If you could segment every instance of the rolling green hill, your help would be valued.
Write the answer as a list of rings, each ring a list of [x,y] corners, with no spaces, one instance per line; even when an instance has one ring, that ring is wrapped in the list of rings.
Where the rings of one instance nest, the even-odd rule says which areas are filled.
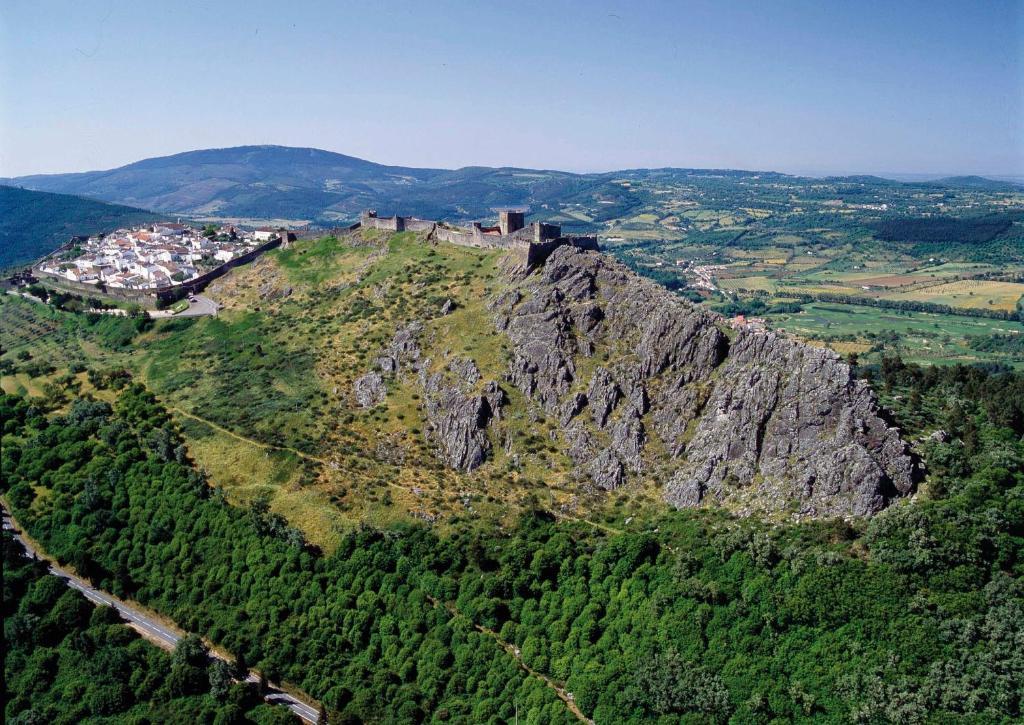
[[[563,249],[531,272],[496,250],[432,244],[421,235],[369,232],[297,242],[232,271],[206,291],[225,306],[217,317],[162,320],[134,327],[132,319],[70,313],[17,297],[2,296],[3,492],[18,521],[41,546],[106,590],[137,601],[323,703],[329,722],[725,723],[730,722],[1014,722],[1021,718],[1022,520],[1024,377],[995,367],[918,368],[891,358],[851,379],[832,357],[768,334],[732,328],[592,253]],[[803,492],[771,485],[768,460],[803,471],[834,441],[815,422],[835,414],[845,432],[835,467],[859,459],[858,476],[872,476],[861,429],[898,445],[894,430],[929,464],[917,496],[902,498],[873,517],[807,517],[790,508],[766,515],[750,511],[753,499],[789,502],[842,485],[822,467]],[[661,490],[682,458],[714,463],[721,456],[732,469],[698,506],[678,510],[666,504]],[[6,679],[44,703],[68,680],[83,639],[57,661],[29,658]],[[609,452],[640,455],[642,466],[608,491],[588,481],[592,460],[616,468]],[[892,429],[872,418],[867,377],[892,412]],[[677,426],[692,404],[707,411],[700,421]],[[50,632],[50,618],[37,628],[11,623],[9,633]],[[758,463],[764,475],[746,476],[743,459]],[[708,376],[702,358],[725,356]],[[474,444],[483,459],[459,466]],[[574,450],[588,437],[603,451]],[[123,694],[145,691],[131,678]]]
[[[65,242],[73,235],[91,234],[124,226],[143,223],[159,219],[159,215],[141,209],[64,194],[47,193],[0,185],[0,269],[28,263],[42,256]]]

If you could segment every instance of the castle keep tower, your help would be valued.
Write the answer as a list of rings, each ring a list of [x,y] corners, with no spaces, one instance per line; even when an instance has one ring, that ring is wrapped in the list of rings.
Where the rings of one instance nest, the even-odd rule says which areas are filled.
[[[524,228],[525,224],[525,213],[520,211],[501,210],[498,217],[500,233],[502,235],[507,235]]]

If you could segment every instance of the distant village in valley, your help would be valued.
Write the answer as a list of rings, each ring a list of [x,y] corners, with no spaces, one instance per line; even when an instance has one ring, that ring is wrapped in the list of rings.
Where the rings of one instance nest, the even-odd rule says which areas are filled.
[[[179,223],[161,222],[87,237],[74,237],[70,243],[38,265],[37,271],[59,279],[123,290],[152,291],[170,288],[195,280],[214,269],[252,252],[262,245],[279,238],[281,232],[273,229],[242,230],[234,227],[209,225],[199,228]]]

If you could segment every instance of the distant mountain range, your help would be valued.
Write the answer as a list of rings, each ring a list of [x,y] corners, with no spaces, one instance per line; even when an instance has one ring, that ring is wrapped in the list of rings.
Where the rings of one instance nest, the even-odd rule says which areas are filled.
[[[80,173],[28,176],[2,181],[30,189],[73,194],[178,214],[241,217],[335,220],[354,219],[364,207],[379,207],[382,213],[395,212],[440,216],[470,216],[490,213],[490,206],[528,203],[537,194],[565,194],[581,178],[574,174],[506,169],[467,168],[455,171],[389,166],[319,149],[272,146],[249,146],[233,148],[195,151],[140,161],[117,169]]]
[[[326,223],[355,219],[363,208],[377,208],[383,215],[397,212],[432,218],[468,219],[490,216],[495,206],[528,205],[539,213],[577,202],[599,211],[596,217],[588,216],[590,225],[621,216],[636,204],[630,189],[621,183],[622,178],[717,176],[785,176],[762,172],[682,169],[643,169],[594,174],[512,168],[469,167],[453,170],[388,166],[324,150],[275,146],[245,146],[232,148],[201,150],[148,159],[107,171],[25,176],[0,182],[33,190],[64,193],[187,216],[305,219]],[[953,185],[988,190],[1020,190],[1020,185],[973,176],[921,183],[932,186]],[[882,184],[900,184],[877,177],[850,177]]]
[[[71,236],[104,232],[118,227],[144,223],[162,218],[162,215],[132,207],[102,202],[70,195],[40,192],[0,185],[0,270],[33,261],[68,241]]]

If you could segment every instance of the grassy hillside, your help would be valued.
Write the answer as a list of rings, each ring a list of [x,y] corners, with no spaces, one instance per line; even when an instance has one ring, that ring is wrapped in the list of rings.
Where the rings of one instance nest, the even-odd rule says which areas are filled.
[[[458,356],[472,357],[485,379],[502,380],[510,355],[507,339],[496,332],[487,303],[503,285],[500,251],[429,244],[413,233],[390,236],[371,231],[357,235],[300,242],[233,271],[206,291],[225,307],[217,317],[160,321],[125,348],[109,318],[94,322],[9,296],[0,302],[7,325],[4,338],[5,390],[35,392],[70,370],[130,370],[171,408],[198,462],[236,503],[269,494],[272,506],[324,548],[333,548],[340,534],[365,522],[383,525],[402,520],[428,520],[443,528],[509,524],[519,512],[537,506],[579,517],[606,517],[613,522],[648,506],[661,506],[656,482],[642,483],[610,496],[587,496],[572,482],[573,466],[550,437],[559,422],[540,418],[513,385],[503,386],[510,399],[504,415],[491,432],[494,453],[484,465],[468,474],[441,465],[426,437],[421,387],[413,375],[389,381],[385,403],[364,409],[353,400],[353,381],[373,368],[373,361],[402,324],[423,321],[422,352],[434,371]],[[55,369],[41,380],[20,372],[42,364]],[[439,312],[449,298],[456,308],[445,316]],[[95,387],[79,372],[78,384],[91,391]]]
[[[242,505],[266,496],[272,508],[324,549],[333,550],[343,533],[367,524],[386,526],[401,521],[428,521],[442,530],[510,525],[522,511],[536,509],[617,528],[628,518],[663,509],[661,472],[667,453],[652,444],[649,468],[610,494],[585,486],[567,454],[558,419],[544,415],[513,385],[504,383],[512,353],[510,340],[496,330],[491,305],[509,285],[501,251],[428,244],[421,235],[367,232],[300,242],[233,271],[206,291],[224,307],[217,317],[158,321],[150,327],[132,327],[131,320],[66,314],[29,301],[7,297],[0,302],[6,321],[3,342],[4,391],[57,396],[61,386],[109,396],[109,372],[125,370],[157,394],[172,412],[194,458],[231,500]],[[482,466],[468,473],[440,464],[435,443],[429,439],[423,385],[414,373],[386,379],[387,394],[382,403],[364,408],[355,400],[355,381],[374,369],[378,357],[397,332],[411,322],[423,324],[420,345],[426,373],[435,373],[460,358],[472,358],[482,381],[500,381],[509,401],[487,432],[491,450]],[[975,338],[1016,331],[1021,325],[965,317],[951,333],[956,339],[933,339],[950,358],[1004,359],[1017,353],[979,348]],[[801,334],[808,323],[832,326],[837,337],[867,329],[861,319],[820,305],[815,314],[780,316],[778,324]],[[576,359],[581,386],[598,366],[615,366],[626,353],[609,344],[593,356]],[[932,337],[936,316],[920,315],[902,332],[908,337]],[[870,327],[872,343],[843,350],[865,353],[872,344],[886,342],[887,320]],[[907,356],[921,355],[922,344],[908,345]],[[580,425],[592,426],[589,416],[581,416]]]
[[[0,269],[31,262],[64,243],[72,236],[90,234],[159,219],[158,215],[141,209],[63,194],[47,193],[0,185]]]
[[[373,231],[298,243],[231,272],[208,291],[226,306],[218,317],[132,326],[134,320],[65,313],[21,298],[2,297],[2,376],[3,471],[0,488],[27,531],[53,554],[119,595],[132,597],[325,703],[333,722],[510,722],[518,713],[524,722],[1001,722],[1021,719],[1022,520],[1024,376],[976,367],[916,368],[890,358],[881,366],[863,368],[930,469],[920,491],[871,519],[792,520],[738,517],[719,507],[674,511],[662,505],[657,481],[640,478],[609,494],[586,493],[549,433],[560,428],[506,385],[510,400],[493,430],[494,455],[470,474],[441,466],[424,434],[424,391],[411,374],[388,379],[385,402],[363,408],[352,390],[400,326],[419,320],[422,368],[429,372],[462,355],[474,358],[483,378],[500,378],[511,352],[491,320],[490,302],[510,284],[507,265],[498,251],[429,244],[416,234],[383,235]],[[34,678],[39,668],[16,672],[19,684]],[[112,676],[97,675],[92,687],[107,686]]]

